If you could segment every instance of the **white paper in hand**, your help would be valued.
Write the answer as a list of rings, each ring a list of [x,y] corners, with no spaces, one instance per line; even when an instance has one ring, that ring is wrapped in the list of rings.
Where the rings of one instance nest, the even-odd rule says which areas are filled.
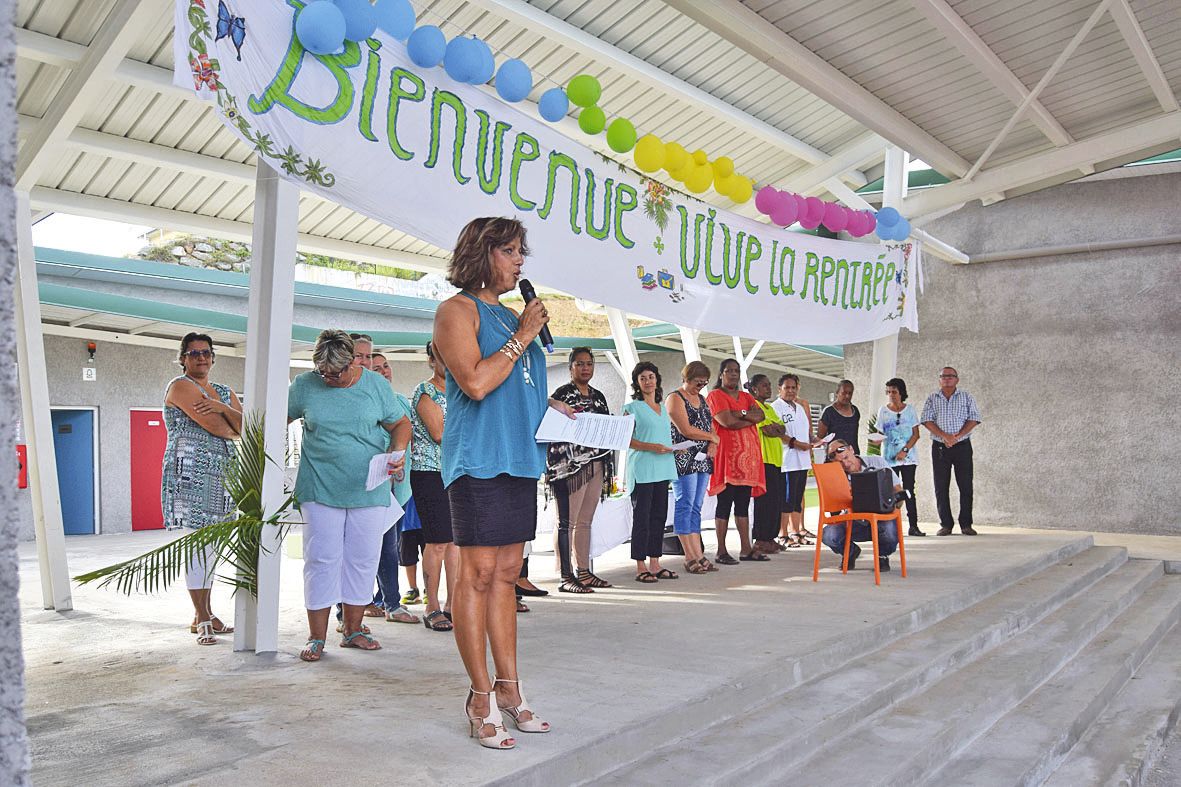
[[[405,455],[405,450],[387,453],[377,454],[370,460],[366,485],[366,491],[372,491],[383,483],[388,483],[391,475],[387,465]]]
[[[673,451],[682,451],[687,450],[696,446],[696,441],[690,440],[685,440],[685,441],[674,443],[671,447]]]

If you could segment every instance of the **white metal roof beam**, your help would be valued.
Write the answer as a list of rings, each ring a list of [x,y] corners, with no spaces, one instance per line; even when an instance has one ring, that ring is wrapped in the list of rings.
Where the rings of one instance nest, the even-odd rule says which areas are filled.
[[[130,345],[160,348],[175,351],[178,340],[131,334],[125,332],[96,328],[75,327],[71,325],[61,325],[43,322],[42,331],[44,335],[49,335],[109,342]],[[238,351],[234,346],[215,342],[215,348],[219,355],[243,357],[244,352]]]
[[[759,59],[811,92],[895,144],[911,152],[941,172],[958,176],[968,171],[969,163],[937,139],[768,21],[736,0],[665,0],[666,4],[680,11],[744,51]]]
[[[912,5],[967,59],[995,86],[1016,105],[1020,105],[1028,96],[1029,92],[1025,86],[987,45],[973,29],[958,15],[945,0],[911,0]],[[1075,141],[1070,135],[1039,101],[1032,101],[1028,110],[1035,125],[1058,147]]]
[[[990,194],[1031,184],[1099,162],[1122,159],[1177,141],[1181,136],[1181,112],[1172,112],[1045,152],[983,171],[973,181],[961,180],[919,192],[904,200],[904,214],[917,216],[935,212],[945,207],[982,198]]]
[[[41,208],[84,216],[170,228],[177,230],[211,235],[224,239],[251,242],[253,224],[219,218],[35,186],[30,195],[31,202]],[[445,269],[448,260],[428,256],[300,233],[296,243],[301,250],[317,254],[379,264],[390,265],[427,272],[439,272]]]
[[[18,56],[66,69],[75,69],[87,52],[86,46],[19,27],[16,31]],[[172,94],[194,100],[199,100],[193,91],[172,83],[172,72],[168,69],[131,59],[123,59],[117,65],[111,78],[130,84]]]
[[[884,155],[887,142],[878,134],[870,133],[835,153],[829,160],[787,180],[782,184],[783,188],[800,193],[808,192],[835,177],[844,179],[843,175],[851,170],[859,170],[870,163],[877,163]]]
[[[561,41],[585,53],[592,54],[645,84],[739,126],[742,130],[750,133],[811,164],[820,164],[829,158],[824,152],[682,80],[672,76],[663,70],[521,0],[467,0],[469,5],[473,5],[532,29],[543,30],[546,38]]]
[[[114,76],[115,70],[152,15],[159,15],[160,7],[155,0],[120,0],[109,12],[85,53],[53,99],[41,122],[22,147],[16,169],[15,188],[26,191],[36,184],[37,178],[55,149],[77,124],[98,93],[93,87]]]
[[[935,256],[950,262],[960,264],[966,264],[971,261],[967,254],[945,242],[933,236],[929,233],[912,225],[912,236],[924,242],[924,249]],[[835,179],[825,183],[827,188],[845,204],[858,209],[872,209],[872,205],[863,198]]]
[[[1158,101],[1165,112],[1176,111],[1181,108],[1166,78],[1160,65],[1151,49],[1150,45],[1127,0],[1113,0],[1110,10],[1112,17],[1130,49]]]

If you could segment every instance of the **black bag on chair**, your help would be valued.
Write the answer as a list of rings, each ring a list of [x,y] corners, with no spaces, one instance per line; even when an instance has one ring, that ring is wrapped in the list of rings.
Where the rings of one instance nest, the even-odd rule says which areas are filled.
[[[893,513],[896,506],[896,494],[894,490],[894,472],[887,468],[861,470],[850,475],[852,495],[852,512],[887,514]]]

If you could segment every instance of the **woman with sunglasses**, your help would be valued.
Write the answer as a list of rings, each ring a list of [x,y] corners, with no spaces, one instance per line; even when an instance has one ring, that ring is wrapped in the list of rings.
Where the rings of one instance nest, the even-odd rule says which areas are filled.
[[[919,439],[919,419],[912,405],[906,404],[908,394],[905,382],[900,378],[891,378],[886,384],[887,404],[880,408],[877,418],[877,426],[886,436],[881,448],[883,457],[901,478],[906,495],[906,505],[909,525],[908,536],[926,536],[918,527],[917,506],[914,489],[917,464],[917,453],[913,450]]]
[[[242,406],[231,388],[208,379],[215,357],[210,336],[193,332],[182,339],[178,361],[184,373],[171,381],[166,391],[163,415],[167,431],[167,441],[163,460],[161,494],[164,523],[167,529],[195,529],[224,521],[235,507],[224,486],[224,474],[242,425]],[[233,633],[233,627],[227,626],[211,612],[210,601],[213,573],[209,562],[213,555],[207,552],[192,559],[186,573],[186,584],[196,613],[190,628],[199,645],[213,645],[218,641],[215,635]]]
[[[667,401],[667,409],[672,425],[672,445],[691,440],[697,442],[693,448],[673,453],[678,476],[674,481],[674,531],[681,543],[684,554],[686,571],[695,574],[719,570],[705,557],[701,536],[701,509],[713,466],[713,461],[720,438],[713,430],[713,419],[708,402],[701,392],[710,382],[710,369],[702,361],[694,360],[682,369],[682,384]]]

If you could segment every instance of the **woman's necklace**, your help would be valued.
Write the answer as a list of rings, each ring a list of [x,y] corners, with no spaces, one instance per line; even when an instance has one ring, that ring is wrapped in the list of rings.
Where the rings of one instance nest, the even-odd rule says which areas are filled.
[[[525,352],[521,356],[521,368],[525,382],[530,386],[534,386],[534,382],[530,372],[530,366],[531,364],[528,351],[529,348],[527,344]],[[513,329],[509,327],[495,310],[491,306],[480,299],[476,298],[477,303],[482,304],[494,318],[511,337],[513,333]]]

